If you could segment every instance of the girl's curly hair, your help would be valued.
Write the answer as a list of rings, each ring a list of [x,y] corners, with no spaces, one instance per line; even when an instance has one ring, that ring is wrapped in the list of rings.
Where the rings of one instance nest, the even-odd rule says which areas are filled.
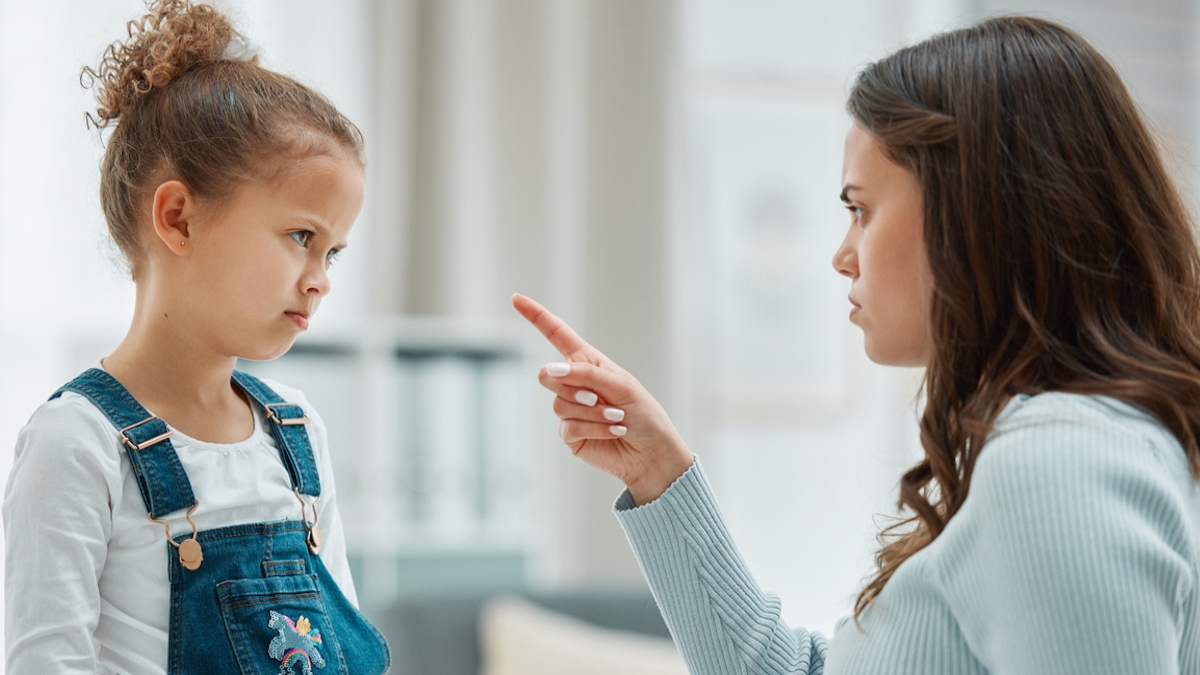
[[[104,127],[115,121],[143,96],[155,88],[165,87],[175,78],[191,69],[221,60],[232,38],[238,35],[228,19],[208,5],[193,5],[185,0],[162,0],[151,5],[146,16],[127,22],[127,40],[113,43],[106,48],[98,68],[84,67],[83,74],[88,84],[96,86],[98,106],[95,117],[89,113],[89,119],[99,127]],[[257,54],[252,61],[257,63]]]
[[[106,47],[97,68],[85,67],[81,74],[82,85],[96,89],[98,108],[87,120],[100,129],[112,127],[101,166],[101,201],[110,233],[128,262],[130,274],[136,278],[142,251],[140,232],[147,209],[143,206],[159,183],[179,179],[200,198],[217,204],[245,180],[270,179],[286,169],[289,161],[308,155],[345,151],[365,165],[363,142],[359,129],[319,93],[292,79],[259,66],[257,55],[247,54],[246,43],[227,18],[210,5],[183,0],[152,0],[145,16],[127,23],[127,37]]]

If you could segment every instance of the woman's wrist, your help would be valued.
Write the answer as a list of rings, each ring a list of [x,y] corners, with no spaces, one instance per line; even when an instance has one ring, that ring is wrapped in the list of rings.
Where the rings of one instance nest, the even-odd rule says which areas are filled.
[[[695,463],[695,457],[684,448],[680,452],[672,453],[673,457],[656,465],[654,469],[643,474],[636,481],[630,481],[626,486],[636,506],[643,506],[656,500],[689,469]]]

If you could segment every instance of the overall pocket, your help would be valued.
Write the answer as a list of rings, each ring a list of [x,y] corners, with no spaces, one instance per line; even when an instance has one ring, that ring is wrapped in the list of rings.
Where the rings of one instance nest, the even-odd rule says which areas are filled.
[[[323,599],[314,576],[304,574],[223,581],[216,586],[219,605],[229,638],[243,675],[335,675],[348,675],[348,671]]]

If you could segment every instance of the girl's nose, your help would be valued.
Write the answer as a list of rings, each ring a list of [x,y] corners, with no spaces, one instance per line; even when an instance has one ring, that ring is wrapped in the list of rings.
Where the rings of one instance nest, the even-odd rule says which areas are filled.
[[[323,265],[307,274],[302,283],[305,294],[320,296],[328,294],[331,288],[331,282]]]

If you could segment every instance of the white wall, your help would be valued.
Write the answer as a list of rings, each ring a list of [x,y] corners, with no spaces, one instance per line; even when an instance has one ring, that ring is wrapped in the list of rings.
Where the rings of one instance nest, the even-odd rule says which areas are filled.
[[[0,398],[0,473],[7,475],[16,433],[39,403],[72,374],[73,341],[84,333],[118,335],[132,308],[132,289],[110,261],[97,199],[99,144],[94,134],[85,130],[83,114],[90,106],[89,95],[79,87],[79,67],[94,60],[103,44],[120,33],[123,21],[138,10],[135,2],[26,3],[6,0],[0,3],[0,224]]]

